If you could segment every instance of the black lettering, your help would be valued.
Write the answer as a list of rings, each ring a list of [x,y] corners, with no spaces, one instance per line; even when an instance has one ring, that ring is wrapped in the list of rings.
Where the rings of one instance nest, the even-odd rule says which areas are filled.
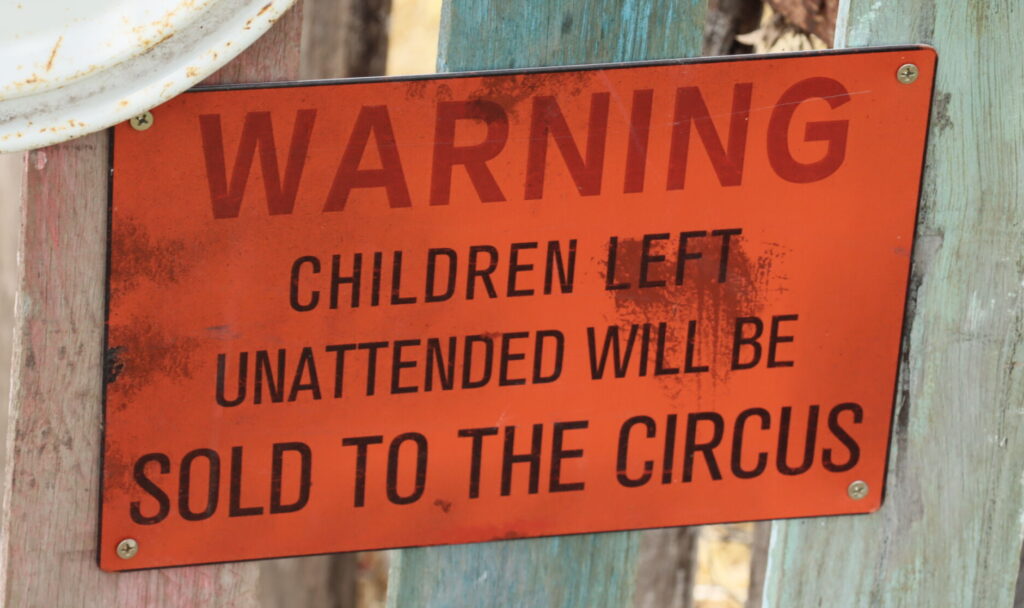
[[[367,369],[366,395],[371,396],[375,394],[377,359],[377,354],[380,349],[388,347],[388,342],[380,341],[382,342],[371,342],[358,344],[358,349],[363,350],[368,350]]]
[[[247,382],[248,352],[241,352],[239,356],[238,387],[237,396],[233,399],[227,399],[225,395],[226,358],[226,354],[218,354],[218,361],[216,383],[216,400],[219,405],[225,407],[233,407],[242,403],[246,397]]]
[[[307,444],[299,442],[289,442],[285,443],[274,443],[273,448],[270,510],[271,514],[296,512],[305,507],[309,500],[311,488],[311,450]],[[289,504],[283,504],[282,499],[283,461],[285,452],[294,452],[298,454],[300,459],[300,474],[297,499]]]
[[[391,394],[413,393],[418,391],[418,387],[414,385],[410,386],[402,386],[400,376],[402,370],[416,367],[416,360],[402,360],[402,349],[411,346],[419,346],[422,342],[418,339],[410,340],[396,340],[393,344],[393,350],[391,376]]]
[[[519,263],[519,253],[524,250],[537,249],[538,242],[511,243],[507,287],[507,292],[509,297],[529,296],[535,294],[532,288],[520,289],[516,288],[518,273],[525,271],[533,270],[534,264]]]
[[[427,272],[424,302],[439,302],[448,300],[453,296],[456,287],[457,255],[455,251],[449,248],[430,248],[427,255]],[[446,287],[441,294],[435,293],[435,286],[437,270],[437,259],[442,256],[448,259],[447,267],[448,271]]]
[[[553,438],[551,462],[549,492],[562,492],[583,490],[586,482],[561,482],[561,476],[562,460],[583,457],[584,449],[573,449],[569,450],[563,449],[563,436],[566,431],[586,429],[589,425],[588,421],[573,421],[569,422],[556,422],[553,426]]]
[[[854,424],[860,424],[863,419],[863,409],[858,403],[849,402],[837,405],[830,411],[828,419],[828,427],[831,433],[846,447],[850,454],[846,462],[840,464],[833,461],[833,451],[827,448],[822,451],[823,465],[825,469],[834,472],[843,472],[852,469],[859,461],[860,452],[859,445],[840,424],[839,415],[847,411],[852,412]]]
[[[317,400],[321,399],[321,391],[313,353],[311,347],[304,347],[301,352],[288,400],[290,402],[296,401],[300,391],[311,391],[311,398]],[[309,377],[309,381],[305,383],[302,381],[308,372]]]
[[[648,278],[648,274],[651,266],[649,265],[664,262],[665,255],[652,255],[651,252],[652,243],[656,241],[668,240],[670,236],[667,232],[657,234],[647,234],[643,235],[640,262],[640,272],[638,285],[640,288],[655,287],[662,287],[666,285],[666,280],[653,280]]]
[[[144,455],[137,460],[134,467],[134,479],[138,486],[157,501],[157,512],[149,517],[142,514],[140,501],[133,501],[130,505],[130,515],[133,522],[142,525],[150,525],[159,523],[165,519],[170,511],[170,501],[168,496],[156,483],[146,476],[146,467],[151,461],[159,464],[159,473],[164,476],[170,472],[170,458],[164,453],[150,453]]]
[[[558,280],[559,286],[562,293],[572,293],[574,282],[576,257],[577,239],[570,239],[568,249],[567,260],[563,260],[559,241],[549,241],[547,251],[544,282],[544,294],[551,294],[553,290],[553,277],[557,266]]]
[[[490,298],[497,298],[497,293],[491,275],[496,270],[498,261],[498,252],[493,246],[487,245],[470,246],[467,277],[467,286],[466,299],[471,300],[475,298],[476,280],[479,278],[482,282],[487,293]],[[481,269],[478,266],[477,258],[482,253],[486,253],[490,256],[490,260],[487,266]]]
[[[425,484],[427,469],[427,461],[428,449],[426,437],[419,433],[412,432],[399,435],[393,439],[389,447],[386,490],[388,499],[392,503],[401,505],[414,503],[421,498],[425,490]],[[397,483],[399,464],[399,455],[402,444],[411,441],[416,445],[416,466],[414,488],[411,493],[403,496],[398,492]]]
[[[529,473],[528,492],[535,495],[539,490],[539,477],[543,430],[543,424],[534,424],[532,432],[532,444],[529,452],[518,454],[514,453],[515,426],[507,426],[505,431],[502,470],[501,495],[506,496],[511,495],[512,479],[512,468],[514,464],[529,463]]]
[[[695,456],[700,451],[706,463],[712,480],[721,480],[722,476],[713,451],[721,442],[724,432],[724,420],[720,414],[712,412],[698,412],[689,414],[687,419],[686,442],[684,450],[684,459],[683,482],[692,482]],[[713,429],[711,440],[697,443],[697,428],[700,422],[711,422]]]
[[[480,478],[483,443],[483,438],[487,436],[494,436],[498,434],[498,427],[483,428],[463,429],[458,431],[458,437],[468,437],[472,438],[469,494],[469,498],[474,499],[479,497]]]
[[[798,315],[794,314],[788,315],[780,315],[772,317],[769,341],[767,361],[767,367],[791,367],[795,364],[792,360],[788,361],[780,361],[776,359],[776,355],[778,344],[783,343],[789,343],[794,341],[794,336],[779,336],[779,325],[785,321],[794,321],[798,320]]]
[[[470,335],[465,337],[463,363],[462,388],[479,388],[485,386],[490,380],[492,373],[494,349],[492,338],[482,335]],[[481,378],[475,380],[471,380],[474,346],[474,344],[485,344],[485,361]]]
[[[342,440],[342,446],[356,446],[357,450],[355,472],[354,495],[354,507],[363,507],[365,503],[366,475],[367,471],[368,449],[369,446],[383,443],[383,436],[367,436],[346,438]]]
[[[654,420],[647,416],[635,416],[626,420],[620,428],[617,455],[617,480],[623,487],[636,487],[643,486],[651,479],[654,465],[653,461],[648,460],[643,462],[643,473],[638,477],[630,477],[628,473],[628,456],[630,433],[634,426],[643,425],[646,430],[646,438],[655,437],[656,427]]]
[[[501,344],[499,366],[499,386],[504,386],[523,385],[527,383],[525,377],[521,378],[511,378],[509,375],[509,364],[513,361],[517,361],[525,359],[525,353],[510,353],[512,339],[524,339],[529,336],[529,332],[510,332],[502,335]]]
[[[332,256],[332,274],[330,298],[330,309],[336,309],[339,305],[339,292],[341,284],[347,284],[351,285],[351,293],[350,304],[353,309],[359,307],[360,297],[361,269],[362,255],[357,253],[352,256],[353,264],[352,274],[345,276],[341,275],[341,254],[336,254]]]
[[[792,407],[783,407],[781,411],[777,458],[777,469],[784,475],[797,475],[805,472],[813,465],[819,406],[813,405],[809,408],[804,447],[803,461],[796,467],[789,467],[787,458],[789,449]]]
[[[755,367],[761,359],[762,349],[761,345],[758,341],[764,330],[763,322],[758,317],[738,317],[735,322],[731,370],[748,369]],[[741,349],[744,345],[751,348],[753,353],[749,361],[741,361]],[[752,336],[744,337],[744,329],[745,325],[751,325],[755,328]]]
[[[241,507],[241,493],[243,454],[243,446],[233,446],[231,452],[231,467],[229,501],[229,517],[260,515],[264,512],[262,506]]]
[[[454,386],[455,374],[455,362],[457,337],[450,337],[448,343],[448,351],[447,362],[444,360],[439,338],[431,338],[427,339],[425,370],[424,391],[428,392],[433,390],[434,367],[436,363],[438,378],[442,390],[452,390]]]
[[[541,330],[536,332],[536,339],[534,353],[534,361],[532,383],[537,384],[548,383],[556,381],[561,375],[563,366],[565,339],[561,331],[555,330]],[[542,368],[544,348],[544,341],[549,338],[554,338],[556,345],[556,349],[554,357],[554,366],[552,372],[546,376],[542,372]]]
[[[752,408],[743,411],[737,416],[734,427],[733,442],[731,458],[731,470],[736,477],[742,479],[749,479],[761,475],[767,467],[768,457],[767,452],[759,452],[757,456],[757,463],[753,469],[745,469],[742,465],[742,454],[745,425],[749,418],[758,417],[761,421],[760,429],[767,430],[770,426],[770,415],[768,411],[762,408]]]
[[[303,256],[296,259],[292,266],[290,286],[290,304],[293,309],[297,311],[302,312],[313,310],[319,302],[320,292],[317,290],[311,290],[308,302],[304,304],[300,302],[299,289],[301,267],[307,263],[312,267],[311,274],[319,274],[321,270],[320,260],[314,256]]]
[[[182,518],[188,521],[198,521],[206,519],[213,515],[218,505],[220,478],[220,460],[218,454],[213,450],[204,448],[191,451],[184,456],[180,465],[180,472],[178,506],[179,512]],[[195,460],[200,457],[206,458],[209,464],[208,486],[205,508],[201,511],[193,511],[190,506],[191,490],[192,466]]]

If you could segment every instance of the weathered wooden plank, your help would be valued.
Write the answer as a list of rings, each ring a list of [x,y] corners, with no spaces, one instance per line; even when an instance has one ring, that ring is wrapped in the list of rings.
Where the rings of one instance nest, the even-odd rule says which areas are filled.
[[[301,79],[315,79],[383,75],[386,68],[389,34],[388,22],[391,9],[391,0],[305,0],[302,46]]]
[[[700,54],[706,0],[658,0],[643,2],[632,0],[566,0],[555,2],[536,0],[503,1],[497,0],[447,0],[443,6],[437,70],[442,72],[552,65],[565,65],[695,56]]]
[[[697,568],[697,553],[700,527],[680,527],[640,532],[640,545],[637,557],[637,575],[635,581],[634,608],[694,608],[694,584]]]
[[[8,452],[0,550],[0,583],[6,606],[257,606],[259,564],[234,564],[117,574],[102,573],[95,560],[98,517],[106,232],[109,162],[108,133],[100,133],[29,153],[23,193],[21,260],[16,308],[12,398],[7,439]],[[293,77],[298,66],[298,45],[301,17],[298,10],[286,14],[268,35],[214,78],[218,82]]]
[[[866,516],[782,522],[774,524],[765,592],[765,606],[1008,606],[1012,605],[1024,522],[1024,488],[1020,480],[1024,456],[1024,307],[1022,301],[1024,262],[1021,233],[1024,222],[1024,115],[1019,102],[1024,80],[1019,58],[1024,55],[1024,6],[1017,0],[966,2],[962,0],[848,0],[840,17],[836,39],[847,46],[917,42],[933,43],[940,57],[914,263],[886,501],[879,513]]]
[[[706,0],[658,0],[651,2],[608,0],[575,0],[560,2],[511,2],[499,0],[450,0],[444,3],[438,59],[438,71],[451,71],[591,63],[691,56],[700,54]],[[401,551],[392,564],[388,606],[418,606],[626,606],[632,601],[641,533],[614,533],[448,547],[415,549]]]
[[[1,154],[0,159],[0,437],[6,437],[8,401],[10,390],[10,370],[14,317],[14,301],[17,288],[17,247],[20,218],[19,214],[22,176],[24,172],[24,154]],[[0,470],[2,470],[6,456],[6,450],[0,453]]]

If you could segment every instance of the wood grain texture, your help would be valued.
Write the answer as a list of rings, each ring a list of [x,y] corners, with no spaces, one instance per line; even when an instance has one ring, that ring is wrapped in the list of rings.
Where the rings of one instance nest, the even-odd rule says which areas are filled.
[[[753,523],[753,528],[749,574],[748,593],[744,608],[761,608],[764,590],[764,585],[771,534],[771,522],[765,521]]]
[[[611,0],[569,0],[558,2],[490,0],[448,0],[443,7],[437,70],[453,71],[654,59],[700,55],[706,0],[658,0],[651,2]],[[443,606],[533,606],[574,607],[627,606],[633,601],[638,553],[642,532],[628,532],[403,550],[393,562],[387,604],[392,607]]]
[[[640,532],[640,546],[637,558],[637,572],[633,602],[634,608],[694,608],[694,584],[697,568],[697,553],[700,527],[680,527]]]
[[[302,44],[301,79],[316,79],[383,75],[386,70],[389,33],[388,23],[391,10],[391,0],[305,0]]]
[[[442,72],[552,65],[567,65],[602,62],[616,62],[693,56],[700,55],[706,0],[562,0],[555,2],[539,0],[448,0],[443,5],[437,70]]]
[[[100,473],[104,298],[109,162],[108,134],[104,132],[29,153],[22,200],[22,224],[12,379],[12,399],[7,437],[7,460],[0,553],[0,581],[7,606],[257,606],[259,564],[234,564],[115,574],[104,573],[97,567],[96,552]],[[292,77],[298,67],[299,14],[287,14],[270,33],[214,77],[212,81],[269,80]]]
[[[940,54],[915,255],[885,505],[874,515],[784,522],[774,524],[764,600],[767,607],[816,606],[999,607],[1012,606],[1024,525],[1024,364],[1024,250],[1020,236],[1024,222],[1024,116],[1021,111],[1024,6],[1017,0],[966,2],[962,0],[849,0],[839,18],[837,39],[848,46],[918,42],[934,44]]]

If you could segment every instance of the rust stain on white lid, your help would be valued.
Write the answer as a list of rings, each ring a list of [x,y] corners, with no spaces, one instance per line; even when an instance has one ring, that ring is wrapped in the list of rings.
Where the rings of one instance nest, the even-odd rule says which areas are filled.
[[[0,38],[3,42],[4,61],[0,63],[0,152],[18,151],[49,145],[96,131],[141,113],[182,92],[222,66],[260,37],[293,4],[292,0],[68,0],[17,0],[0,3]]]

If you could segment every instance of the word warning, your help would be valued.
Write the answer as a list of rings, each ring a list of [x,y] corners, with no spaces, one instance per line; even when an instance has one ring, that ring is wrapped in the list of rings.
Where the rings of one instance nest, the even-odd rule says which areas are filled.
[[[195,90],[154,109],[151,128],[115,127],[110,228],[100,566],[112,570],[730,521],[871,512],[881,505],[935,58],[933,49],[913,47],[707,61],[679,61],[577,68]]]

